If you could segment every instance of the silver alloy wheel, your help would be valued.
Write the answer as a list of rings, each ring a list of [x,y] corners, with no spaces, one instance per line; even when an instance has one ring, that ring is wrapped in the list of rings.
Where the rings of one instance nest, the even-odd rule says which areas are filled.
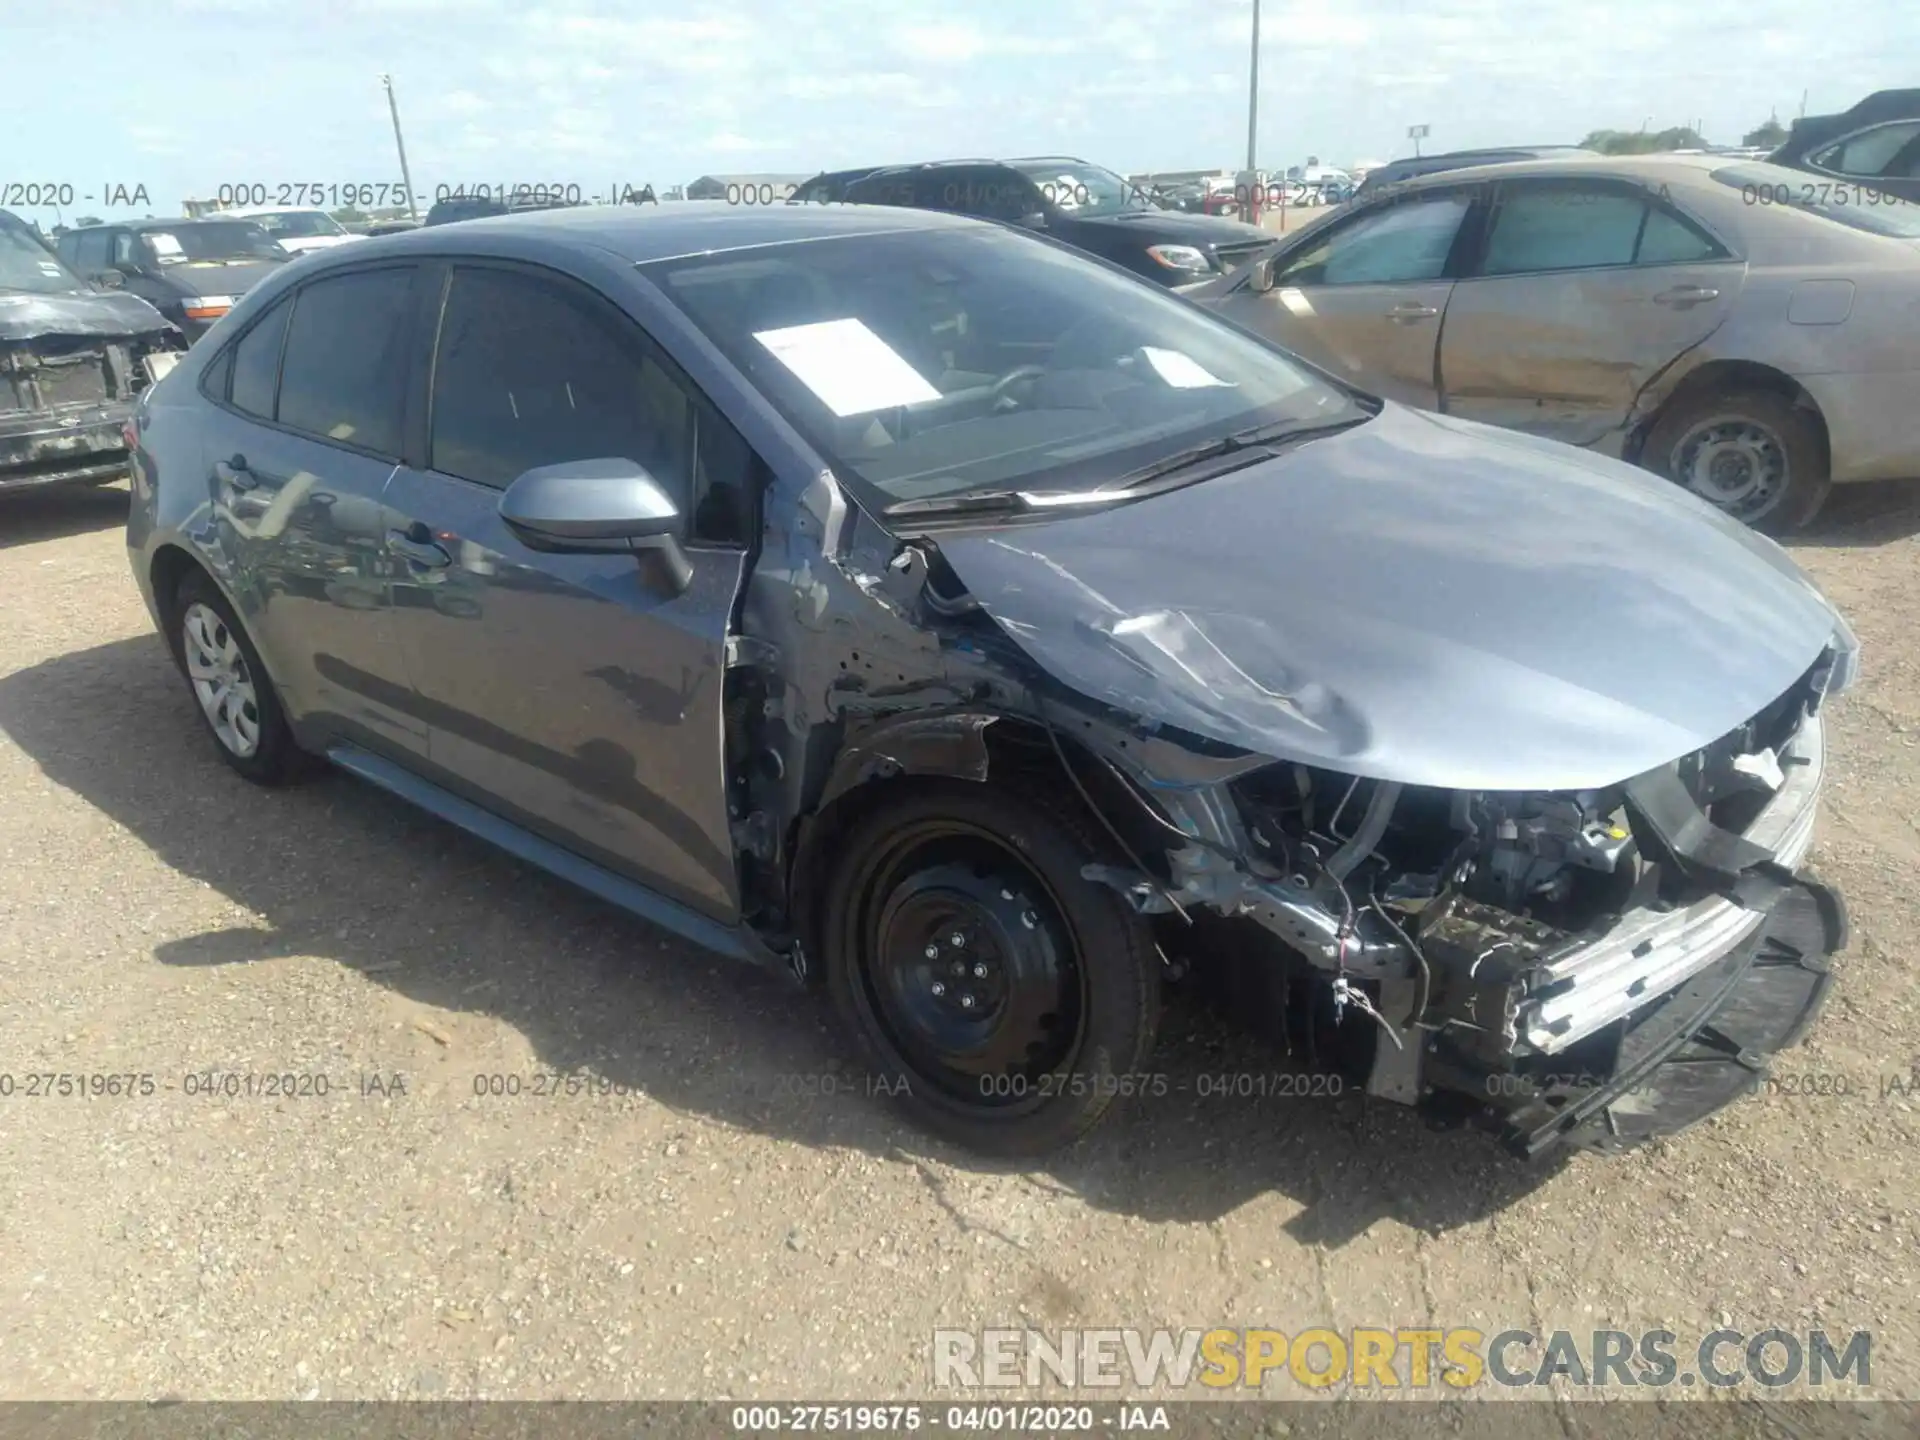
[[[1739,520],[1750,521],[1771,511],[1787,493],[1790,465],[1783,440],[1770,428],[1746,416],[1731,414],[1705,418],[1689,429],[1674,446],[1670,459],[1670,474],[1677,482]]]
[[[218,740],[231,753],[241,759],[251,758],[261,741],[258,699],[250,669],[236,637],[218,613],[197,600],[188,607],[182,619],[183,651],[192,687]]]

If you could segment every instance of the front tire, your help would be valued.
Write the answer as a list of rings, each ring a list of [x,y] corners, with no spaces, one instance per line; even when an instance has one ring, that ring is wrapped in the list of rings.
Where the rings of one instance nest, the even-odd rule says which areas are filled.
[[[1826,440],[1816,416],[1783,396],[1765,391],[1705,393],[1676,402],[1652,427],[1642,451],[1641,463],[1700,496],[1733,517],[1767,534],[1789,534],[1806,526],[1820,509],[1831,487]]]
[[[826,980],[837,1009],[860,1043],[877,1081],[921,1126],[973,1150],[1002,1157],[1034,1156],[1063,1146],[1093,1127],[1115,1099],[1146,1089],[1141,1071],[1152,1050],[1159,1009],[1160,960],[1147,924],[1117,893],[1082,877],[1081,867],[1104,855],[1077,799],[1054,797],[1051,804],[975,781],[910,782],[853,826],[827,884],[822,928]]]
[[[252,642],[227,599],[204,572],[191,568],[181,579],[171,604],[168,639],[196,707],[219,756],[236,772],[256,784],[278,786],[302,777],[314,768],[311,758],[296,746],[276,691]]]

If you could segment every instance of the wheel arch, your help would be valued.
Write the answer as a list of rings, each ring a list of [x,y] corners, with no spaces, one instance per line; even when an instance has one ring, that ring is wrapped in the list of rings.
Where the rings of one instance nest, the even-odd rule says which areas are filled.
[[[789,908],[796,937],[817,954],[825,888],[831,882],[839,839],[877,807],[900,800],[928,781],[965,781],[991,787],[1045,787],[1063,792],[1075,804],[1086,806],[1073,783],[1076,778],[1105,822],[1115,827],[1137,855],[1156,856],[1164,851],[1166,834],[1141,807],[1152,802],[1120,778],[1093,746],[1064,726],[1051,727],[1032,717],[982,709],[962,709],[894,717],[866,730],[844,744],[827,772],[818,801],[798,823],[788,881]],[[821,967],[811,964],[808,979],[818,979]],[[1072,779],[1062,769],[1063,756],[1072,767]]]
[[[1708,360],[1691,369],[1648,408],[1634,427],[1622,457],[1632,463],[1642,462],[1646,441],[1658,424],[1678,406],[1711,394],[1753,391],[1776,394],[1810,413],[1817,423],[1825,458],[1830,461],[1830,435],[1825,417],[1814,397],[1792,376],[1774,366],[1751,360],[1721,358]]]

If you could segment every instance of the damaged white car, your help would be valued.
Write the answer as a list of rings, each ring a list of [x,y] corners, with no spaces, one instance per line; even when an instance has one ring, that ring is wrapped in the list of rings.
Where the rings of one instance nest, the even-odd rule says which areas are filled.
[[[858,207],[687,206],[543,214],[376,239],[292,266],[251,293],[141,406],[129,543],[134,572],[223,758],[254,781],[284,781],[316,754],[713,949],[827,986],[890,1092],[939,1133],[994,1153],[1031,1154],[1071,1140],[1150,1078],[1162,983],[1182,968],[1232,974],[1245,1013],[1363,1076],[1370,1094],[1488,1121],[1519,1151],[1623,1145],[1685,1125],[1750,1087],[1819,1008],[1846,925],[1839,896],[1801,874],[1822,777],[1824,709],[1858,665],[1849,627],[1778,547],[1659,478],[1555,443],[1385,404],[1108,265],[1013,229],[935,213]],[[314,376],[382,376],[331,392]]]

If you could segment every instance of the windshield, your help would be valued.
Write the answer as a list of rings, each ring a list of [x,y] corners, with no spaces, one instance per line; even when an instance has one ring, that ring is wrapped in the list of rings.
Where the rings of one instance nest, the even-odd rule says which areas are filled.
[[[1089,491],[1211,439],[1270,424],[1310,426],[1363,419],[1370,411],[1342,389],[1182,301],[1063,249],[983,226],[837,238],[654,262],[642,267],[784,415],[878,506],[984,491]]]
[[[1860,182],[1826,180],[1784,167],[1758,163],[1732,166],[1711,172],[1711,179],[1740,191],[1746,204],[1793,210],[1879,235],[1907,239],[1920,239],[1920,205],[1898,196],[1864,187]]]
[[[286,259],[289,254],[257,222],[237,220],[183,224],[172,230],[142,231],[140,239],[161,265],[195,262],[243,261]]]
[[[0,291],[46,294],[57,294],[84,291],[87,287],[61,264],[55,255],[25,226],[9,215],[0,215]]]
[[[316,210],[292,210],[255,214],[247,218],[276,238],[308,238],[344,235],[348,232],[324,212]]]
[[[1156,209],[1143,191],[1118,175],[1099,166],[1070,161],[1041,160],[1013,162],[1012,167],[1033,181],[1047,200],[1057,208],[1077,216],[1100,215]]]

